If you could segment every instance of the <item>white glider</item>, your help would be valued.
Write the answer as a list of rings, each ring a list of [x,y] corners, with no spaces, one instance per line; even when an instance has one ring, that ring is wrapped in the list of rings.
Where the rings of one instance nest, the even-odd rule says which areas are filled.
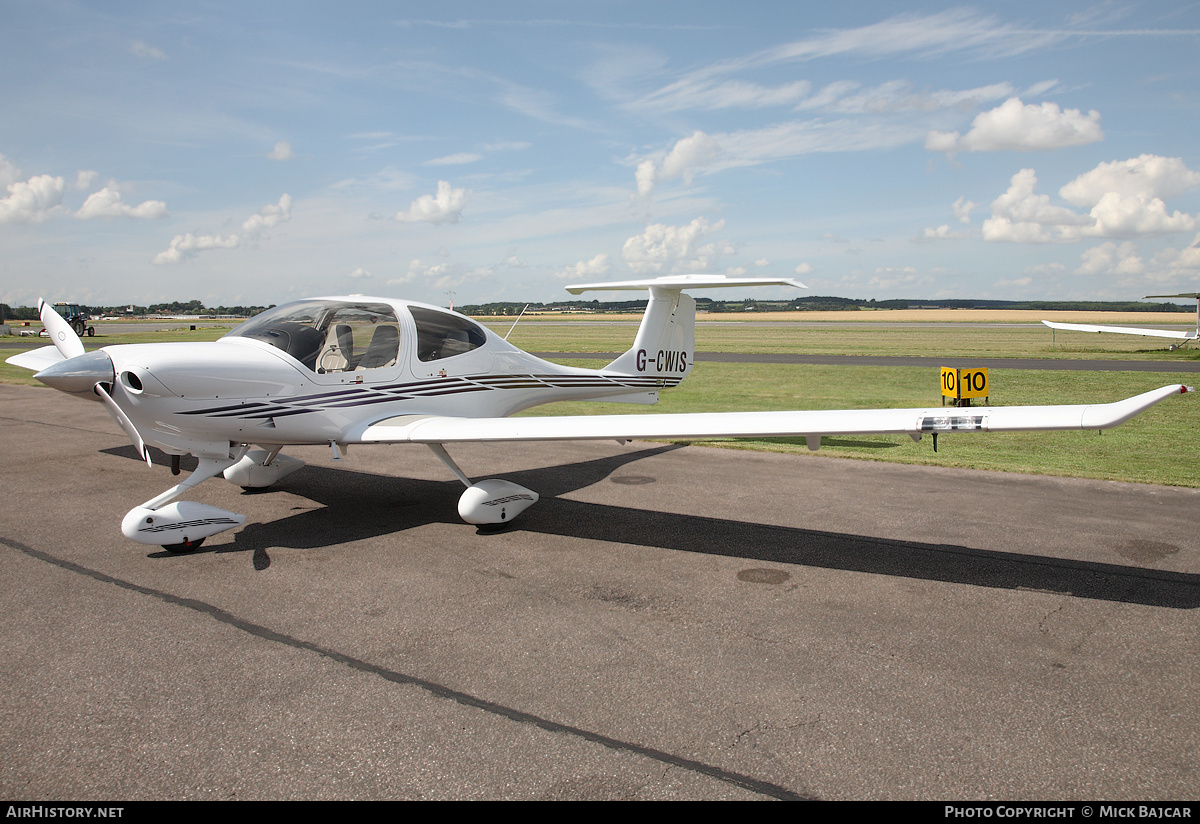
[[[695,301],[684,290],[761,285],[803,285],[787,279],[687,275],[566,287],[573,293],[614,289],[649,290],[650,299],[631,348],[600,370],[557,365],[528,354],[465,316],[417,302],[358,296],[308,299],[274,307],[247,321],[216,342],[116,345],[86,353],[80,339],[52,307],[42,301],[39,313],[56,345],[14,356],[7,362],[35,370],[38,381],[79,397],[101,400],[147,462],[151,445],[171,456],[176,474],[180,455],[195,455],[199,465],[186,479],[126,513],[121,529],[130,540],[177,550],[198,546],[205,538],[242,524],[244,516],[199,503],[175,500],[190,488],[217,474],[242,487],[269,487],[304,464],[280,452],[289,445],[329,444],[336,459],[352,444],[418,443],[427,445],[467,488],[459,501],[459,515],[470,524],[507,524],[537,500],[537,493],[500,478],[473,482],[450,457],[446,444],[596,439],[802,437],[816,450],[823,435],[902,433],[919,440],[926,433],[1109,429],[1187,387],[1173,384],[1115,403],[1011,407],[576,416],[509,418],[514,412],[554,401],[592,399],[653,404],[659,391],[678,385],[694,368]]]
[[[1200,293],[1184,293],[1173,295],[1157,295],[1145,296],[1145,299],[1160,298],[1189,298],[1197,300],[1197,328],[1193,332],[1114,326],[1061,323],[1042,320],[1043,324],[1053,329],[1097,333],[1107,333],[1168,338],[1180,341],[1180,343],[1171,345],[1172,350],[1189,342],[1200,339]]]

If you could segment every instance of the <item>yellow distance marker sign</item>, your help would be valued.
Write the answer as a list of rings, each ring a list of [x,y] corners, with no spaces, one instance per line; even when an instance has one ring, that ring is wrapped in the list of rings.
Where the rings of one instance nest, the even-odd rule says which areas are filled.
[[[941,367],[941,394],[946,397],[957,399],[985,397],[989,396],[988,375],[988,368],[957,369],[959,368]]]

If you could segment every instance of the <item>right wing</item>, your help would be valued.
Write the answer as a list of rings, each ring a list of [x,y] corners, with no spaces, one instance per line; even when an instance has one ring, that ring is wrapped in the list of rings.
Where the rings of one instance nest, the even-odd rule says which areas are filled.
[[[783,411],[622,415],[549,416],[513,418],[470,418],[418,415],[397,416],[366,426],[360,435],[347,437],[347,443],[389,443],[522,442],[568,440],[694,439],[789,437],[805,437],[815,450],[821,436],[872,434],[907,434],[917,439],[920,435],[949,432],[1087,430],[1115,427],[1170,396],[1194,390],[1179,384],[1162,387],[1121,401],[1104,404],[903,409]]]

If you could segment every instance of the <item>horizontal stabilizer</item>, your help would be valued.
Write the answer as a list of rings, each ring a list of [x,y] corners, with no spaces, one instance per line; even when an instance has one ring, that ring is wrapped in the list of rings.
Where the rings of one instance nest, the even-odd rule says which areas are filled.
[[[56,346],[51,345],[20,353],[6,359],[6,363],[39,372],[54,364],[61,362],[66,359]]]
[[[803,284],[791,278],[732,278],[720,275],[694,274],[664,276],[656,278],[614,282],[571,285],[566,287],[567,291],[577,295],[587,291],[631,290],[644,290],[652,288],[671,290],[764,286],[790,286],[800,288],[808,288]]]

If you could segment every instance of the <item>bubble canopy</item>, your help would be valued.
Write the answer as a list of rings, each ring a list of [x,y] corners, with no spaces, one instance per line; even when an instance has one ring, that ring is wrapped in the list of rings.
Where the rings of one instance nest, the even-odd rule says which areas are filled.
[[[242,337],[263,341],[287,353],[309,369],[318,373],[350,371],[396,365],[399,354],[400,328],[395,310],[389,303],[315,299],[294,302],[268,309],[229,332],[225,337]]]

